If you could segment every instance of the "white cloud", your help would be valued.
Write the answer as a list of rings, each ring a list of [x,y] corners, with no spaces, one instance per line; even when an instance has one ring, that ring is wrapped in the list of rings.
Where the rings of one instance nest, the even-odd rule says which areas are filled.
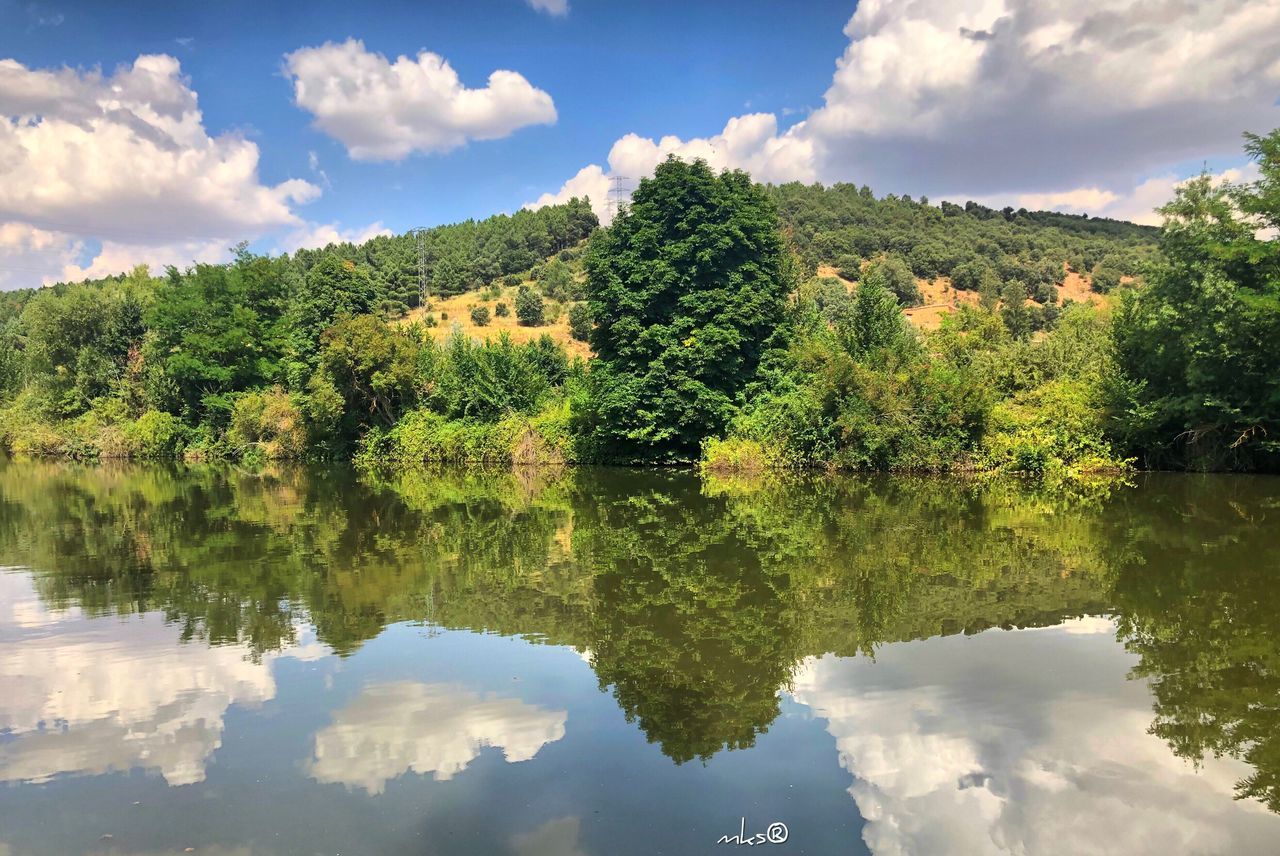
[[[532,8],[538,11],[546,13],[553,16],[564,16],[568,14],[569,10],[569,5],[568,0],[526,0],[527,4]]]
[[[854,778],[849,792],[865,822],[861,836],[873,854],[1133,853],[1269,853],[1280,830],[1280,819],[1255,802],[1234,800],[1233,784],[1250,769],[1236,760],[1208,758],[1198,770],[1148,731],[1153,715],[1147,685],[1127,678],[1134,659],[1115,642],[1113,621],[1088,618],[1032,633],[993,630],[973,637],[953,637],[881,647],[875,661],[829,656],[807,660],[794,678],[794,698],[827,722],[841,766]]]
[[[385,56],[367,50],[361,40],[350,40],[301,49],[285,56],[286,70],[294,84],[295,104],[314,115],[316,127],[345,145],[351,157],[360,160],[399,160],[413,153],[446,152],[470,141],[502,138],[525,126],[555,123],[557,116],[551,95],[531,85],[521,74],[506,69],[491,72],[486,88],[467,88],[444,57],[424,50],[414,59],[401,55],[391,62]]]
[[[485,746],[500,747],[507,762],[515,763],[531,759],[546,744],[563,738],[567,713],[534,706],[512,698],[487,698],[456,686],[403,681],[370,685],[333,717],[333,722],[315,735],[314,759],[309,764],[309,774],[321,783],[339,783],[378,795],[391,780],[410,770],[445,781],[465,769]]]
[[[840,59],[821,107],[781,135],[769,113],[733,118],[720,137],[685,142],[670,136],[657,143],[631,134],[615,142],[607,167],[587,166],[556,192],[542,195],[533,206],[589,191],[599,212],[610,174],[646,175],[660,155],[705,156],[715,165],[746,168],[763,181],[849,181],[868,184],[877,191],[960,199],[1024,197],[1030,205],[1100,213],[1137,210],[1145,222],[1154,218],[1144,207],[1158,188],[1137,180],[1193,158],[1239,154],[1242,130],[1264,131],[1280,123],[1275,103],[1280,78],[1280,0],[1100,0],[861,0],[845,29],[850,42]],[[724,143],[735,123],[744,124],[733,147]]]
[[[1033,192],[1099,185],[1105,188],[1152,167],[1210,153],[1238,152],[1241,130],[1268,128],[1279,118],[1273,103],[1280,78],[1274,63],[1280,52],[1280,3],[1275,0],[1210,0],[1198,3],[1121,0],[1081,3],[1070,0],[870,0],[860,3],[845,30],[850,39],[822,106],[807,122],[824,176],[863,179],[888,191],[931,194]]]
[[[685,140],[671,135],[655,140],[630,133],[614,143],[608,155],[608,170],[594,164],[584,168],[554,193],[546,193],[527,205],[534,208],[565,201],[574,196],[589,196],[598,217],[607,218],[607,200],[614,176],[625,177],[624,187],[634,187],[640,178],[649,176],[660,162],[671,154],[685,159],[700,158],[716,169],[734,168],[748,170],[756,180],[779,182],[796,180],[811,181],[815,178],[812,145],[793,129],[779,135],[775,116],[766,112],[731,118],[719,135]]]
[[[104,253],[83,269],[114,274],[142,260],[184,262],[213,243],[224,248],[237,241],[301,222],[291,207],[317,197],[320,188],[296,178],[269,187],[258,178],[258,146],[237,134],[208,135],[196,99],[175,58],[163,55],[144,55],[109,75],[96,71],[31,69],[13,60],[0,60],[0,221],[26,227],[30,234],[55,235],[63,250],[52,255],[48,241],[11,262],[27,275],[7,277],[3,287],[60,280],[91,238],[104,242]],[[17,239],[11,232],[3,247],[30,245],[32,238]]]
[[[360,244],[378,236],[388,236],[393,234],[391,230],[383,226],[382,221],[376,221],[365,226],[348,229],[343,229],[336,223],[323,224],[309,223],[304,227],[285,236],[278,246],[280,252],[291,253],[301,249],[319,249],[331,244],[345,243]]]

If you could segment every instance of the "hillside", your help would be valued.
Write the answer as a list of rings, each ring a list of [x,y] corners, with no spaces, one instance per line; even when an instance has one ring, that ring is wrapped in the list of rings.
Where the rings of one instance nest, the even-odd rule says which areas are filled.
[[[548,314],[553,316],[553,320],[540,326],[526,326],[519,324],[514,315],[498,316],[495,311],[498,304],[503,303],[510,308],[514,303],[517,287],[503,287],[496,297],[488,292],[474,291],[430,301],[428,312],[416,307],[396,322],[400,324],[419,323],[430,317],[433,321],[425,328],[433,340],[440,342],[447,340],[456,331],[467,336],[485,341],[507,334],[516,343],[530,342],[548,335],[571,355],[585,359],[591,356],[590,346],[571,337],[566,311],[561,306],[554,306]],[[470,312],[477,306],[488,307],[491,320],[484,326],[475,325]],[[531,286],[537,285],[531,281],[524,282]]]

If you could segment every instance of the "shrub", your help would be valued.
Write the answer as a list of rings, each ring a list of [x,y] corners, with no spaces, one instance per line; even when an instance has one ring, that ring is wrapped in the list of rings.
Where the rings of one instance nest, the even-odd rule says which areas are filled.
[[[471,322],[477,326],[487,326],[490,321],[490,312],[487,306],[481,305],[473,306],[470,312]]]
[[[527,286],[520,286],[515,299],[515,311],[519,323],[525,326],[540,326],[543,322],[544,306],[542,296],[537,292]]]
[[[570,308],[568,317],[570,334],[573,339],[586,342],[589,337],[593,324],[589,307],[584,303],[575,303]]]
[[[145,412],[134,422],[124,424],[123,433],[133,454],[149,458],[165,458],[178,457],[181,453],[184,445],[185,427],[177,417],[169,413],[152,409]]]
[[[876,278],[905,306],[916,306],[922,302],[920,292],[911,269],[900,256],[889,255],[871,265],[863,278],[863,282]]]
[[[278,386],[269,389],[245,393],[236,399],[227,433],[228,444],[242,457],[260,456],[269,460],[301,458],[306,451],[307,433],[301,409],[291,396]]]
[[[498,302],[494,308],[494,314],[498,317],[508,317],[510,313],[510,308],[506,302]]]

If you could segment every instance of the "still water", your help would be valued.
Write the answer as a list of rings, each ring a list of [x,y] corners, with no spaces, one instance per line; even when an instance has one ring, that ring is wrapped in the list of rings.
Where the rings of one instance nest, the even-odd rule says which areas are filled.
[[[758,482],[705,480],[689,472],[573,471],[429,471],[376,480],[339,470],[248,473],[216,468],[121,467],[9,462],[0,466],[0,855],[97,853],[330,854],[670,854],[735,852],[737,838],[764,842],[765,853],[857,854],[1278,853],[1280,841],[1280,478],[1152,476],[1063,498],[1012,485],[947,480],[820,477]]]

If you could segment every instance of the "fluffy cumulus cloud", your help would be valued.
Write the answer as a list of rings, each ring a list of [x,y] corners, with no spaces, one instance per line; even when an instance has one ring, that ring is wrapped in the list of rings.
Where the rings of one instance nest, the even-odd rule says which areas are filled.
[[[141,261],[188,262],[244,238],[252,238],[276,228],[301,224],[292,206],[314,199],[320,188],[297,178],[268,186],[258,178],[258,146],[235,132],[212,136],[206,131],[196,97],[174,57],[146,54],[108,75],[98,71],[32,69],[12,60],[0,60],[0,257],[9,263],[1,288],[87,274],[115,273]],[[102,253],[86,267],[76,265],[89,239],[102,244]]]
[[[376,221],[363,227],[344,229],[336,223],[321,224],[311,223],[286,235],[277,248],[282,252],[291,253],[300,249],[317,249],[333,244],[347,243],[360,244],[378,236],[388,236],[394,233],[383,225],[381,221]]]
[[[794,131],[779,135],[776,117],[766,112],[731,118],[720,133],[711,137],[683,140],[675,136],[666,136],[656,140],[629,133],[614,143],[607,158],[608,169],[594,164],[584,167],[555,193],[546,193],[528,205],[536,208],[565,201],[574,196],[589,197],[597,214],[602,217],[608,217],[608,198],[616,177],[622,179],[622,187],[632,186],[641,178],[652,174],[654,167],[671,154],[686,159],[701,158],[717,169],[735,168],[748,170],[757,180],[779,182],[794,180],[815,180],[812,143]]]
[[[300,49],[285,57],[286,70],[293,83],[295,103],[315,117],[315,127],[344,144],[352,158],[360,160],[398,160],[414,153],[446,152],[471,141],[503,138],[523,126],[555,123],[557,116],[552,98],[513,70],[494,70],[483,88],[467,88],[446,59],[424,50],[414,58],[401,55],[393,61],[366,49],[362,41],[351,40]]]
[[[643,142],[688,155],[709,144],[723,156],[717,164],[750,169],[763,180],[855,181],[879,191],[959,198],[990,198],[1014,205],[1018,196],[1039,207],[1124,213],[1146,204],[1173,165],[1205,157],[1238,155],[1242,130],[1265,131],[1280,123],[1275,94],[1280,90],[1280,0],[1098,0],[861,0],[844,31],[849,40],[820,106],[806,120],[779,134],[770,116],[746,116],[733,120],[771,129],[735,147],[716,146],[714,140]],[[599,192],[616,167],[611,151],[609,169],[591,165],[535,205],[588,189]],[[626,150],[634,138],[628,135],[613,146]],[[1156,185],[1141,187],[1153,175],[1161,176]]]
[[[1111,185],[1160,164],[1238,149],[1241,130],[1269,128],[1276,120],[1275,99],[1280,80],[1280,3],[1275,0],[1102,0],[1086,4],[1068,0],[864,0],[845,29],[851,43],[840,60],[824,105],[809,119],[807,132],[818,142],[824,175],[870,173],[891,189],[930,193],[1063,191],[1095,182]]]
[[[1250,770],[1237,760],[1209,758],[1198,768],[1175,755],[1163,741],[1147,732],[1153,715],[1147,685],[1127,678],[1134,661],[1115,640],[1112,621],[1087,617],[1047,631],[1000,631],[884,647],[873,661],[830,656],[808,660],[795,677],[793,695],[827,723],[841,765],[853,778],[849,792],[864,821],[862,840],[873,854],[1133,853],[1269,853],[1280,830],[1280,819],[1256,802],[1234,800],[1233,785]]]

